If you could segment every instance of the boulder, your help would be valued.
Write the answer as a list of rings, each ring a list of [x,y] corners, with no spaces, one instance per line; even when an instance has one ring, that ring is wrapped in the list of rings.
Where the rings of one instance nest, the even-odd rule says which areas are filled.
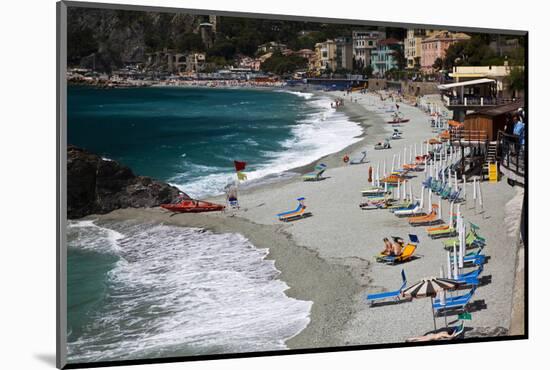
[[[90,214],[104,214],[122,208],[154,207],[164,203],[172,203],[181,193],[180,189],[145,176],[136,176],[131,169],[113,160],[104,159],[97,155],[70,144],[67,149],[67,215],[69,219],[81,218]]]

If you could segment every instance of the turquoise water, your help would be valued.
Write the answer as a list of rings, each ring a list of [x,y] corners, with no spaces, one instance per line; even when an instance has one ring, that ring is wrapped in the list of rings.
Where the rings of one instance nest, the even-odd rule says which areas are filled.
[[[287,297],[284,292],[289,287],[277,278],[279,274],[272,260],[265,260],[267,249],[257,249],[242,236],[235,233],[215,234],[205,230],[172,226],[118,222],[70,221],[68,231],[68,362],[85,362],[223,353],[261,351],[286,349],[284,341],[302,331],[309,322],[309,313],[312,302],[302,301]]]
[[[136,174],[150,176],[172,183],[192,196],[201,197],[220,193],[228,182],[234,179],[233,160],[247,161],[248,165],[246,170],[250,180],[277,175],[294,167],[304,165],[326,154],[337,151],[350,144],[361,131],[357,125],[348,121],[346,116],[330,108],[330,99],[317,97],[307,93],[289,93],[278,91],[196,88],[144,88],[103,90],[84,87],[68,87],[68,142],[123,163],[133,169]]]
[[[82,362],[286,349],[285,340],[299,333],[308,324],[311,303],[288,298],[284,293],[288,286],[280,280],[273,261],[264,260],[268,250],[254,248],[242,235],[234,233],[216,234],[207,231],[173,226],[96,221],[70,221],[68,229],[68,358],[70,362]],[[129,166],[136,174],[150,176],[172,183],[193,197],[203,197],[220,193],[228,183],[234,181],[233,159],[249,162],[246,171],[250,181],[245,183],[265,181],[293,175],[289,170],[341,149],[357,140],[362,130],[344,115],[330,107],[331,99],[306,93],[270,91],[189,88],[151,88],[103,90],[83,87],[68,87],[68,142]]]

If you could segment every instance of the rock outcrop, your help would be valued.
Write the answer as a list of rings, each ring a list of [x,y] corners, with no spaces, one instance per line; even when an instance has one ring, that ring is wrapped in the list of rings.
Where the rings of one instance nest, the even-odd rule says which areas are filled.
[[[115,161],[104,159],[97,155],[69,144],[67,151],[67,216],[71,219],[83,217],[90,214],[103,214],[121,208],[153,207],[165,203],[170,203],[181,193],[178,189],[165,183],[153,179],[149,177],[137,176],[127,167],[122,165]]]

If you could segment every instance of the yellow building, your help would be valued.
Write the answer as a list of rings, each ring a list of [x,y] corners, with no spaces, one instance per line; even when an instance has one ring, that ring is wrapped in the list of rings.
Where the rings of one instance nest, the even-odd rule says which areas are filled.
[[[327,40],[321,43],[317,43],[315,46],[316,59],[315,64],[315,69],[321,72],[328,70],[335,71],[337,67],[336,48],[336,43],[332,40]]]
[[[407,64],[406,68],[411,69],[420,67],[421,57],[421,50],[422,40],[433,35],[437,31],[429,29],[408,29],[406,38],[404,44],[404,55],[407,60]]]

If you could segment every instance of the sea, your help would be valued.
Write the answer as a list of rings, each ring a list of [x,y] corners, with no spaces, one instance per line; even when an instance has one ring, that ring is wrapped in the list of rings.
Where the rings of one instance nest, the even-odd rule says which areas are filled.
[[[281,280],[273,261],[265,259],[269,251],[255,247],[243,235],[236,233],[217,234],[203,229],[143,223],[86,219],[70,221],[67,228],[68,250],[67,267],[68,361],[74,363],[277,350],[286,349],[285,341],[301,332],[308,325],[312,302],[290,298],[284,293],[289,287]],[[227,184],[235,180],[233,160],[245,161],[249,182],[275,181],[295,175],[291,170],[323,156],[340,150],[358,140],[363,130],[343,114],[331,109],[331,98],[295,91],[197,88],[171,88],[99,89],[71,86],[68,90],[68,142],[127,165],[138,175],[150,176],[173,184],[191,196],[199,198],[221,194]]]

